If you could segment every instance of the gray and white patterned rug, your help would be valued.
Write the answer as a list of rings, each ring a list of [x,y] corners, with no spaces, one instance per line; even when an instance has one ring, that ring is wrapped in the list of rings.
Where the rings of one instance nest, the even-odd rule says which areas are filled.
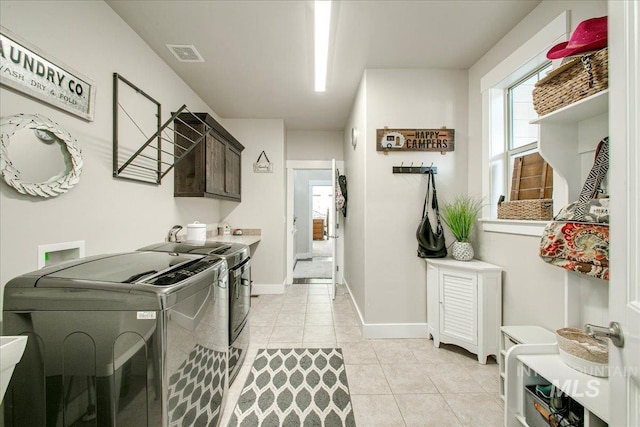
[[[197,344],[175,373],[169,379],[168,398],[169,427],[175,427],[190,426],[199,427],[216,426],[219,420],[225,385],[223,373],[227,370],[227,354]]]
[[[258,353],[229,422],[229,427],[281,426],[285,427],[304,426],[355,427],[355,422],[351,402],[342,352],[340,348],[306,349],[261,349]]]

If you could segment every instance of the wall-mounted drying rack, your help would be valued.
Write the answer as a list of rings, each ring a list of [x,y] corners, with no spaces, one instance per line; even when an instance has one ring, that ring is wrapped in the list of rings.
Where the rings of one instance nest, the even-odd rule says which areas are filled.
[[[160,104],[141,90],[118,74],[114,72],[114,98],[113,111],[114,115],[113,134],[113,176],[117,178],[159,185],[169,171],[204,139],[211,127],[194,113],[188,110],[186,105],[182,105],[164,124],[160,125]],[[147,138],[139,123],[137,123],[121,104],[118,98],[118,81],[122,81],[135,91],[157,106],[157,129],[151,137]],[[119,139],[118,118],[119,110],[123,111],[140,133],[146,138],[146,142],[124,161],[122,157],[124,151],[133,151],[119,146]],[[171,126],[175,121],[186,125],[189,135],[185,135]],[[196,121],[202,123],[204,127],[202,133],[186,122],[192,122]],[[163,141],[174,147],[170,151],[166,150]],[[127,139],[132,138],[129,134]]]
[[[405,167],[403,163],[399,166],[393,166],[392,171],[395,175],[396,173],[405,174],[425,174],[430,173],[437,174],[437,167],[433,166],[423,166],[423,163],[419,166],[414,166],[412,162],[411,165]]]

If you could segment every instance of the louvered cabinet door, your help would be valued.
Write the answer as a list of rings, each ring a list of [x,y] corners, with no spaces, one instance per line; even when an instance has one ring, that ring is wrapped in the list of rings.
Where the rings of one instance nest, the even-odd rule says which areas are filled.
[[[433,340],[434,346],[439,347],[441,343],[454,344],[476,354],[480,363],[485,363],[489,355],[499,355],[499,337],[502,318],[501,268],[492,264],[477,260],[464,262],[446,258],[442,259],[425,259],[427,266],[427,333]]]
[[[477,345],[477,314],[478,298],[477,287],[478,281],[477,274],[451,270],[441,269],[439,278],[440,312],[440,334],[458,339],[473,345]]]

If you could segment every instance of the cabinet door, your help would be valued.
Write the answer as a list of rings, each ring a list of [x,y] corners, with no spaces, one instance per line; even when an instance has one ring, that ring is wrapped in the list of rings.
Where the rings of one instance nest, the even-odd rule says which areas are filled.
[[[226,143],[222,142],[211,135],[207,135],[206,142],[207,146],[206,153],[206,192],[209,193],[219,195],[225,195],[225,171]]]
[[[477,346],[477,274],[451,270],[441,269],[439,278],[440,290],[440,323],[439,331],[441,336],[448,336]]]
[[[225,191],[228,196],[240,199],[241,193],[241,153],[229,145],[226,147],[225,170]]]
[[[200,196],[204,190],[204,184],[205,178],[203,174],[205,151],[200,145],[193,149],[179,162],[175,165],[174,176],[174,196]],[[191,144],[190,140],[196,140],[200,134],[197,134],[202,131],[203,126],[199,125],[187,125],[177,122],[174,152],[176,157],[180,156],[185,150],[189,149]]]

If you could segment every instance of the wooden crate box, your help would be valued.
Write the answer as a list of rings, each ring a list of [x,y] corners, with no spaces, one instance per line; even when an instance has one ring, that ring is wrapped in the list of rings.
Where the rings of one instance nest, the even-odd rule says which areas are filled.
[[[515,158],[511,186],[510,201],[499,203],[498,208],[498,219],[549,220],[553,215],[553,204],[552,200],[553,182],[553,170],[538,152]]]

